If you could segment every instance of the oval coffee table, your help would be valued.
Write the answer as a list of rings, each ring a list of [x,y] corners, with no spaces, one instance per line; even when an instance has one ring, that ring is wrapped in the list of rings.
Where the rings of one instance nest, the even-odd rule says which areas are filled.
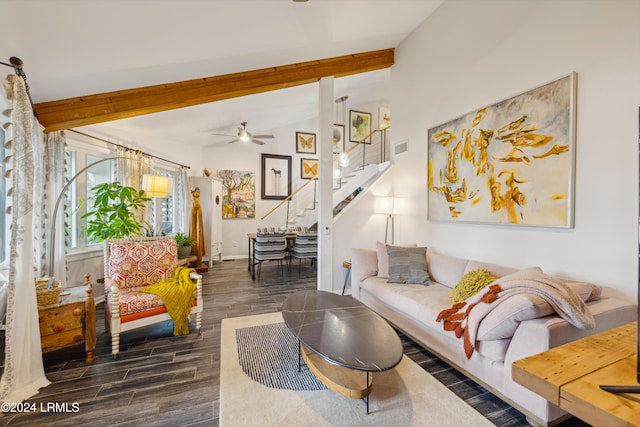
[[[385,320],[360,302],[350,297],[340,296],[329,292],[312,290],[296,292],[288,296],[283,305],[282,314],[286,325],[300,341],[299,360],[303,357],[309,368],[328,388],[346,397],[359,399],[366,398],[367,414],[369,413],[369,392],[371,388],[372,380],[370,373],[388,370],[399,364],[403,356],[402,344],[397,334]],[[361,378],[364,371],[366,378]]]

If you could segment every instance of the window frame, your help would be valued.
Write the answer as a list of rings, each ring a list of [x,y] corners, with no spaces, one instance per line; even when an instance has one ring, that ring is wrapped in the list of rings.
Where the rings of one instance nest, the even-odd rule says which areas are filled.
[[[67,132],[67,143],[65,149],[65,157],[71,152],[81,153],[85,159],[74,166],[67,164],[67,168],[74,171],[68,174],[68,178],[72,177],[87,164],[86,159],[88,155],[97,158],[117,157],[118,154],[111,145],[100,141],[95,141],[82,135],[72,135]],[[86,234],[80,234],[77,229],[79,218],[88,210],[85,202],[75,215],[69,215],[70,233],[76,240],[76,247],[68,247],[65,241],[66,254],[72,259],[77,255],[102,250],[102,243],[87,244]],[[179,229],[179,219],[180,201],[177,192],[176,180],[178,176],[177,169],[160,163],[153,166],[153,173],[157,173],[171,177],[173,181],[171,198],[171,230],[168,234],[175,234]],[[152,198],[147,208],[151,211],[151,224],[154,230],[160,231],[162,223],[161,218],[162,203],[163,199]],[[75,200],[84,195],[76,189],[87,187],[87,172],[79,176],[67,189],[74,196]],[[104,162],[103,165],[110,165],[111,169],[110,182],[114,180],[114,170],[116,159],[109,162]],[[73,211],[78,205],[72,203],[59,209],[64,209]],[[83,238],[82,244],[78,246],[78,238]],[[84,227],[86,231],[86,219],[82,219],[85,223]],[[58,211],[58,215],[63,214]]]
[[[89,243],[86,234],[86,219],[81,218],[87,210],[89,188],[87,186],[89,169],[77,177],[68,188],[64,207],[60,208],[68,214],[69,227],[65,227],[65,231],[73,246],[69,247],[69,241],[65,238],[65,251],[68,256],[102,250],[102,243]],[[104,146],[86,142],[80,139],[70,138],[68,135],[65,150],[66,166],[68,170],[67,179],[72,177],[86,166],[98,160],[117,156],[116,152],[105,145]],[[108,165],[109,169],[109,181],[113,180],[114,160],[104,163],[99,166]],[[78,200],[84,200],[80,205]],[[89,162],[87,158],[93,158]]]

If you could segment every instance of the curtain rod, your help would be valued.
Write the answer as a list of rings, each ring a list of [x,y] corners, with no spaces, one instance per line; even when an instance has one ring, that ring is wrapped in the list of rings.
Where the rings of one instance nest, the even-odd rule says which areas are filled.
[[[36,119],[38,119],[38,115],[33,102],[30,92],[29,86],[27,82],[27,77],[25,73],[22,68],[24,64],[20,58],[16,57],[9,57],[10,64],[2,62],[0,64],[13,68],[16,74],[23,79],[25,85],[25,89],[32,108],[33,113]]]
[[[91,138],[107,143],[126,150],[137,151],[133,149],[117,143],[112,142],[102,138],[98,137],[79,131],[72,129],[66,129],[66,131],[72,132]],[[190,169],[190,166],[185,165],[153,155],[147,153],[141,152],[143,156],[144,155],[153,158],[182,167],[183,168]]]

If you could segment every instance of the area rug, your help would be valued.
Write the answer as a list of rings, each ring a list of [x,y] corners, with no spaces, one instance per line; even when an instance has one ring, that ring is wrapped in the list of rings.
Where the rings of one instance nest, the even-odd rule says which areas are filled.
[[[392,370],[374,374],[370,402],[370,414],[366,415],[366,406],[363,400],[345,398],[327,389],[316,381],[312,374],[304,368],[298,377],[297,368],[297,354],[295,336],[282,332],[283,320],[280,312],[244,317],[223,319],[221,337],[220,402],[220,426],[449,426],[494,426],[488,420],[404,355],[400,364]],[[270,328],[260,328],[257,333],[248,329],[265,325],[275,325]],[[289,371],[293,365],[293,375],[283,374],[283,370]]]

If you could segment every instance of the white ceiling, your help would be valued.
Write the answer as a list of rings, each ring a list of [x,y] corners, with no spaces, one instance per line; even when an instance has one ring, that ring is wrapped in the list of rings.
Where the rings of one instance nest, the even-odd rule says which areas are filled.
[[[111,91],[193,79],[395,47],[429,16],[445,0],[310,0],[306,3],[286,0],[1,0],[0,15],[4,17],[0,30],[0,61],[5,62],[13,55],[22,59],[33,99],[35,103]],[[254,133],[268,133],[271,129],[317,116],[317,85],[313,84],[86,127],[84,131],[128,142],[158,138],[170,141],[188,142],[204,146],[224,140],[209,134],[213,129],[234,132],[240,121],[247,121],[249,130]],[[348,106],[388,99],[389,69],[335,80],[336,97],[349,95]]]

